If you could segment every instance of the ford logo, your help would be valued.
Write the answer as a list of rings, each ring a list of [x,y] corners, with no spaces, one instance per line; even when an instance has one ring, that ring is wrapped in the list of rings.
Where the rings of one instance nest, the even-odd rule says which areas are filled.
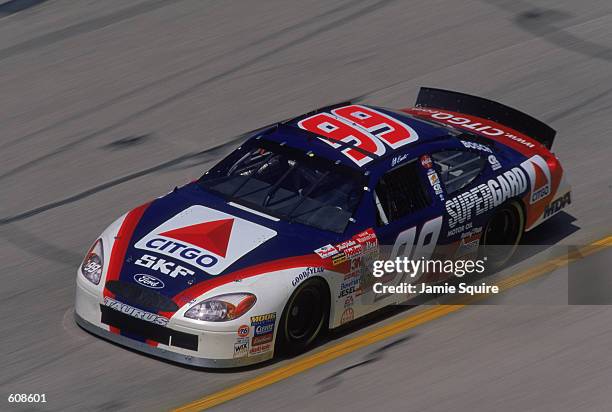
[[[155,289],[159,289],[164,288],[165,284],[162,281],[155,277],[150,275],[144,274],[137,274],[132,278],[138,283],[146,287]]]

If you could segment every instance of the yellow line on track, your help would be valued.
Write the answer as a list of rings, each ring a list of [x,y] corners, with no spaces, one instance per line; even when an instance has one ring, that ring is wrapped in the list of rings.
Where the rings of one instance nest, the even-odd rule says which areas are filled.
[[[462,309],[473,301],[485,299],[486,295],[461,300],[459,304],[433,306],[407,317],[330,346],[322,350],[294,360],[282,366],[236,385],[204,397],[174,409],[174,412],[187,412],[204,410],[244,395],[270,385],[367,346]],[[501,291],[509,289],[566,266],[571,262],[582,258],[612,245],[612,236],[608,236],[583,247],[566,256],[552,259],[527,270],[499,281],[497,285]]]

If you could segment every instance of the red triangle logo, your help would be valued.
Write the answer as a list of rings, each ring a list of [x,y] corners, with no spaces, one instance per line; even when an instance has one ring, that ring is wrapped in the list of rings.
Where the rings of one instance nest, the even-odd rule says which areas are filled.
[[[160,233],[160,235],[189,243],[193,245],[209,251],[225,258],[234,220],[230,218],[220,220],[201,223],[172,230]]]
[[[548,184],[548,181],[546,177],[544,172],[540,166],[534,162],[531,163],[534,167],[535,175],[534,190],[538,190],[538,189],[542,188]]]

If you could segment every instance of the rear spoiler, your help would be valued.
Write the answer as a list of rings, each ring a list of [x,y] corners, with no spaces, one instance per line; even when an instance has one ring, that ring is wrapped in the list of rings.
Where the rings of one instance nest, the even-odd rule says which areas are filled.
[[[547,149],[551,149],[556,133],[554,129],[542,122],[524,113],[499,103],[483,98],[462,93],[440,89],[432,88],[422,87],[419,92],[416,103],[416,107],[433,108],[452,111],[487,119],[513,129],[526,135],[544,145]]]

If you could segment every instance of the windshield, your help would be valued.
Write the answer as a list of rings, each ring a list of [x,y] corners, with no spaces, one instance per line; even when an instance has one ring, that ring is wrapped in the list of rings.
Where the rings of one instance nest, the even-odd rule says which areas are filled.
[[[339,233],[344,231],[357,206],[363,191],[363,180],[360,174],[344,166],[338,165],[326,159],[316,158],[310,153],[306,153],[264,140],[254,140],[233,152],[203,176],[199,182],[204,188],[222,195],[227,199],[282,219],[301,223],[310,226]]]

